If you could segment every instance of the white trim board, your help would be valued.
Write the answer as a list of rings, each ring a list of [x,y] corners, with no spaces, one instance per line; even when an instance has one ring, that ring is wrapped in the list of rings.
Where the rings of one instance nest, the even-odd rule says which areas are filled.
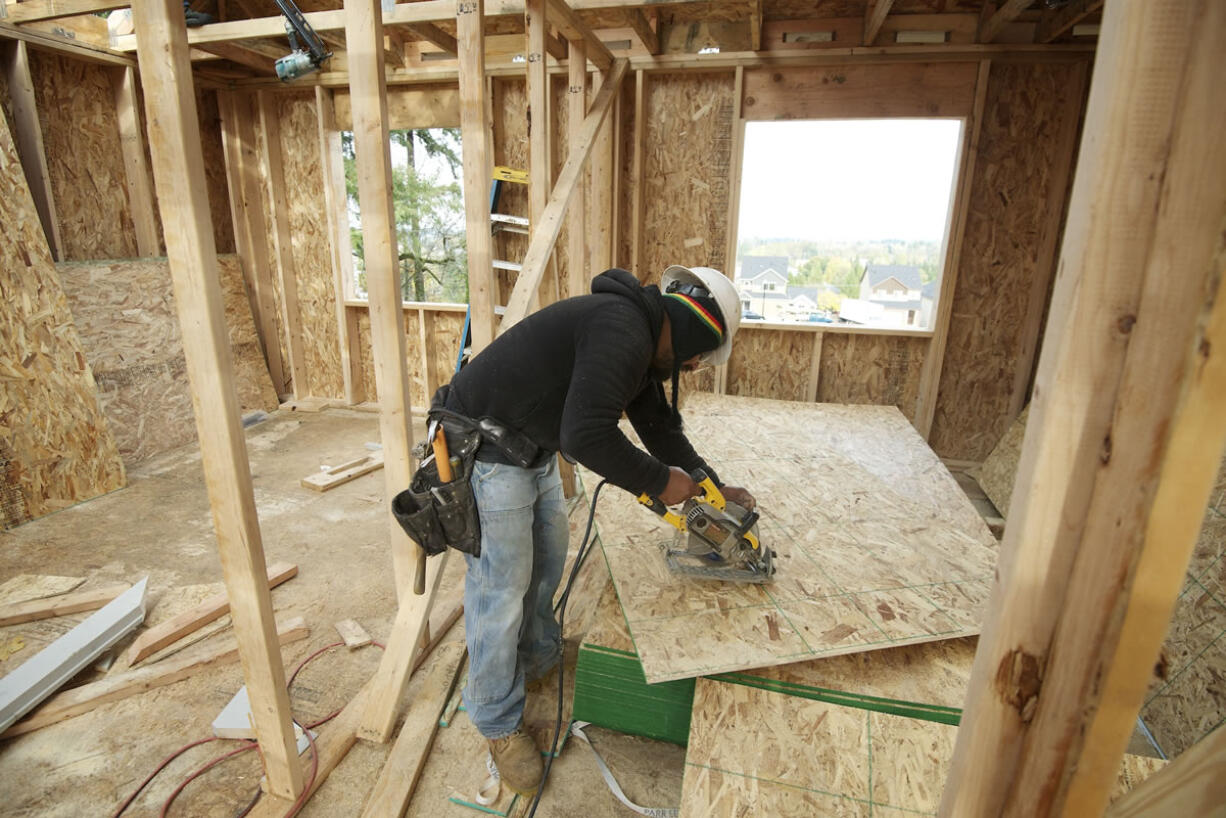
[[[142,622],[146,614],[147,576],[0,680],[0,733],[56,690]]]

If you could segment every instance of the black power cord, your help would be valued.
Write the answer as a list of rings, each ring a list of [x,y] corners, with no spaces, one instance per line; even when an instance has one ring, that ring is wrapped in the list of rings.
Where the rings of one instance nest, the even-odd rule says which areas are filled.
[[[591,549],[591,534],[598,497],[607,480],[601,479],[594,490],[585,531],[563,593],[554,608],[558,615],[559,635],[563,634],[566,607],[575,580]],[[563,716],[564,687],[565,644],[563,641],[558,667],[558,689],[557,712],[553,742],[546,760],[543,772],[530,808],[526,818],[534,818],[547,781],[560,739]]]

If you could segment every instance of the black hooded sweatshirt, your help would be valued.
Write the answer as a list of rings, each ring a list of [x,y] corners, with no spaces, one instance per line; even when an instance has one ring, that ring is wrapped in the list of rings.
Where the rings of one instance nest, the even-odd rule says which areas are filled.
[[[659,495],[667,485],[670,465],[690,471],[701,467],[718,483],[718,477],[695,451],[674,419],[661,383],[649,376],[664,316],[658,287],[642,287],[632,273],[614,268],[594,278],[591,294],[556,302],[523,319],[471,360],[452,380],[445,407],[472,418],[487,416],[523,433],[544,450],[560,452],[634,494]],[[624,412],[651,455],[634,446],[617,425]]]

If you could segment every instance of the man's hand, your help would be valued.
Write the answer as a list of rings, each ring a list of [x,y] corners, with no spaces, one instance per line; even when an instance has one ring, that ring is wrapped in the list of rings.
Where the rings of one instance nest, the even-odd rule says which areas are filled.
[[[756,501],[752,494],[744,488],[735,486],[724,486],[721,491],[726,500],[730,501],[738,505],[747,510],[753,510],[756,505]]]
[[[703,493],[702,489],[682,468],[671,466],[668,482],[663,492],[659,495],[659,499],[666,505],[672,506],[680,503],[685,500]]]

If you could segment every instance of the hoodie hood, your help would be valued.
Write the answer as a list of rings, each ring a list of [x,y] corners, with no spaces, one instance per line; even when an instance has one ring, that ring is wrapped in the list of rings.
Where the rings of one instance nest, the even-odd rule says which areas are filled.
[[[592,294],[614,294],[627,298],[637,304],[647,317],[651,333],[653,346],[658,342],[663,321],[664,309],[659,289],[656,285],[642,286],[636,277],[624,269],[612,268],[596,276],[592,281],[591,290]]]

